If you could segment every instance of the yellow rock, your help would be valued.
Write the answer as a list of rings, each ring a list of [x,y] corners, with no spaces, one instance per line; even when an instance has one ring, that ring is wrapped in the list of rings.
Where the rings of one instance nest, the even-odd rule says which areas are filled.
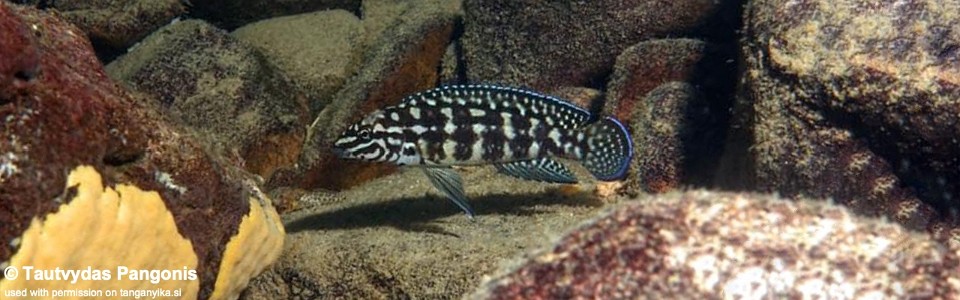
[[[67,204],[61,205],[57,212],[46,215],[43,219],[35,217],[20,239],[21,246],[8,265],[20,271],[16,279],[6,279],[0,282],[0,297],[12,291],[45,289],[50,292],[60,290],[87,292],[104,297],[115,291],[119,297],[126,290],[164,290],[179,293],[180,298],[196,298],[200,282],[196,275],[197,259],[190,241],[179,234],[173,217],[157,192],[143,191],[134,186],[118,185],[115,190],[103,187],[100,174],[92,167],[82,165],[69,174],[66,186],[76,188],[76,197]],[[55,276],[59,274],[61,279],[45,280],[36,275]],[[76,280],[65,273],[71,270],[80,271]],[[165,279],[161,279],[161,270],[167,270]]]
[[[266,267],[277,260],[282,250],[284,238],[284,228],[276,211],[269,202],[261,204],[257,199],[250,198],[250,211],[242,220],[237,234],[228,243],[222,259],[212,299],[221,299],[236,298],[246,286],[250,278],[260,273]]]

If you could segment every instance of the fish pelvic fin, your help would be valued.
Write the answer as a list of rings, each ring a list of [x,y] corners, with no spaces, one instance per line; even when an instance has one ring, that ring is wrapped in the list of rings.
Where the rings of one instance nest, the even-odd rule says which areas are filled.
[[[451,168],[447,167],[424,167],[422,169],[429,179],[433,186],[446,195],[448,199],[455,203],[466,214],[468,218],[472,220],[475,214],[468,202],[464,192],[462,180],[458,173]]]

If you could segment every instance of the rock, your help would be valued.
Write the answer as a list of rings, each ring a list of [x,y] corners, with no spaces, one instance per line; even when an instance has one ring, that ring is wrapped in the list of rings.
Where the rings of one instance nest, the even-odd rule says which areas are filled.
[[[694,141],[690,140],[695,122],[690,119],[690,108],[698,106],[699,93],[691,84],[683,82],[669,82],[661,85],[648,93],[643,101],[639,102],[636,106],[630,129],[634,144],[634,158],[631,162],[630,170],[624,190],[633,196],[642,192],[663,193],[680,187],[688,171],[685,166],[689,161],[687,150]]]
[[[454,40],[447,48],[444,53],[441,63],[440,70],[440,85],[450,85],[463,84],[467,83],[465,72],[466,67],[463,61],[462,49],[462,45],[458,40]]]
[[[395,168],[391,166],[356,162],[347,162],[336,158],[329,149],[345,128],[367,114],[384,106],[398,103],[407,95],[434,87],[438,81],[438,67],[444,51],[450,42],[456,21],[460,15],[459,6],[447,1],[447,5],[424,5],[405,10],[398,22],[384,31],[367,53],[358,74],[351,78],[333,97],[334,101],[324,108],[309,127],[307,138],[297,168],[271,179],[268,186],[296,185],[308,189],[319,187],[338,190],[361,183],[370,179],[388,174]],[[331,176],[334,169],[336,176]]]
[[[753,1],[747,6],[744,30],[747,38],[742,50],[746,65],[743,93],[737,109],[747,139],[753,141],[749,149],[752,178],[761,190],[777,191],[786,195],[805,195],[831,198],[867,215],[885,215],[912,228],[923,229],[941,222],[960,224],[956,195],[960,195],[960,143],[955,136],[960,130],[960,45],[960,32],[950,29],[960,27],[959,3],[917,0],[893,2],[885,1],[770,1]]]
[[[112,58],[112,54],[121,53],[157,29],[165,25],[186,12],[182,0],[103,0],[95,1],[73,0],[41,1],[33,0],[28,2],[37,6],[46,5],[48,9],[56,9],[62,17],[79,27],[88,36],[102,58]]]
[[[269,19],[244,26],[231,33],[233,37],[256,46],[264,55],[271,64],[275,66],[309,99],[310,115],[313,116],[333,100],[333,96],[344,84],[359,69],[364,50],[365,36],[360,20],[350,12],[343,10],[329,10],[319,12]]]
[[[277,17],[327,10],[341,9],[349,11],[359,16],[361,0],[289,0],[281,1],[259,0],[191,0],[190,16],[203,19],[221,28],[231,30],[256,21]]]
[[[254,280],[245,294],[246,299],[313,298],[344,298],[348,299],[405,298],[419,299],[456,298],[475,289],[481,277],[497,269],[502,258],[514,256],[543,243],[563,229],[573,225],[594,214],[602,202],[592,196],[593,184],[561,185],[525,181],[499,174],[491,167],[461,169],[466,193],[477,214],[473,222],[432,186],[420,170],[412,169],[374,180],[332,196],[328,193],[321,193],[317,196],[308,195],[303,198],[319,198],[314,205],[284,216],[288,233],[287,247],[279,263],[270,271]],[[589,178],[585,170],[574,168],[580,178]]]
[[[671,299],[716,298],[857,298],[861,297],[900,298],[922,297],[950,298],[960,294],[960,245],[935,243],[928,235],[909,231],[895,224],[854,216],[844,208],[817,201],[784,201],[771,196],[694,191],[682,194],[673,193],[623,205],[566,234],[552,246],[536,253],[486,281],[470,299],[643,298]]]
[[[701,70],[696,67],[704,58],[707,46],[705,42],[693,39],[658,39],[641,42],[626,49],[617,58],[610,80],[607,85],[609,93],[604,110],[607,114],[612,115],[625,122],[631,123],[635,111],[634,107],[643,101],[652,90],[665,83],[674,81],[681,82],[696,82],[695,74]]]
[[[80,29],[53,15],[35,9],[0,2],[0,93],[0,209],[0,264],[16,267],[31,265],[51,270],[56,267],[67,270],[106,269],[117,275],[117,266],[139,269],[193,270],[198,280],[166,281],[163,286],[180,288],[186,298],[231,297],[237,295],[251,277],[274,261],[282,248],[284,230],[268,198],[260,193],[250,175],[205,152],[196,140],[183,134],[139,98],[124,91],[107,76]],[[79,287],[64,281],[3,280],[0,285],[2,291],[30,288],[63,289]],[[140,280],[116,280],[101,288],[157,288]],[[23,58],[11,64],[7,58]]]
[[[657,193],[666,192],[684,185],[714,186],[713,177],[723,150],[722,146],[728,125],[732,91],[725,78],[733,78],[729,71],[734,69],[725,59],[728,55],[721,46],[714,46],[697,39],[658,39],[638,43],[625,50],[618,57],[613,72],[607,85],[607,100],[603,113],[615,116],[630,126],[634,144],[635,154],[625,191],[633,195],[643,191]]]
[[[206,140],[218,155],[231,158],[251,172],[268,179],[276,169],[294,164],[302,144],[307,116],[305,100],[257,51],[231,37],[225,32],[201,21],[191,20],[176,23],[161,29],[147,38],[137,48],[106,67],[112,77],[127,83],[137,90],[151,95],[162,111],[185,124]]]
[[[583,87],[573,87],[566,86],[562,87],[559,87],[551,92],[549,94],[574,104],[589,111],[597,111],[604,104],[602,103],[604,95],[601,91],[594,89]]]
[[[628,1],[559,2],[548,5],[535,1],[464,1],[464,35],[462,40],[469,81],[475,82],[492,82],[529,87],[538,90],[550,90],[560,86],[579,86],[594,87],[612,68],[616,55],[628,47],[642,40],[689,30],[709,16],[716,6],[714,1],[696,0],[674,1],[669,2],[636,0]]]
[[[389,29],[409,22],[410,16],[425,16],[438,13],[445,14],[453,14],[455,22],[459,23],[462,17],[462,0],[423,0],[417,1],[395,0],[364,0],[361,6],[363,25],[368,47],[374,47],[377,43],[381,42],[380,37]],[[462,25],[456,24],[457,27]]]

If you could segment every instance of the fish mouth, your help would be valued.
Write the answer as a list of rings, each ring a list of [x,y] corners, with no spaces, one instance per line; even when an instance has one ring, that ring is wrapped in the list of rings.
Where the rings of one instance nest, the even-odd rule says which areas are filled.
[[[345,150],[341,148],[337,147],[333,147],[332,150],[333,154],[339,158],[346,158],[346,154],[347,154]]]

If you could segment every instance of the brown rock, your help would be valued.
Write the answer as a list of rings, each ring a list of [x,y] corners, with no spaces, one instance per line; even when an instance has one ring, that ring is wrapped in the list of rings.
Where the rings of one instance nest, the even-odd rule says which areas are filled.
[[[607,85],[607,101],[603,112],[613,115],[627,123],[630,127],[634,142],[635,155],[626,191],[633,195],[642,190],[648,192],[665,192],[684,185],[713,186],[713,175],[723,149],[721,145],[725,137],[732,94],[732,75],[733,65],[727,62],[723,46],[714,46],[697,39],[660,39],[641,42],[632,46],[619,55],[613,72]]]
[[[612,69],[616,55],[629,46],[642,40],[688,30],[704,20],[715,8],[715,1],[691,0],[667,1],[624,1],[558,2],[549,5],[536,1],[464,1],[464,35],[463,40],[468,79],[473,82],[493,82],[530,87],[537,90],[549,90],[561,86],[593,86]]]
[[[324,10],[343,9],[360,16],[360,0],[287,0],[281,1],[259,0],[191,0],[190,15],[207,21],[221,28],[231,30],[259,20]]]
[[[450,85],[466,83],[465,64],[463,61],[462,44],[459,40],[455,40],[446,48],[441,62],[440,71],[440,85]]]
[[[381,42],[379,39],[384,33],[392,28],[409,22],[410,16],[423,16],[440,12],[447,14],[453,14],[455,19],[459,22],[462,17],[462,0],[422,0],[418,1],[396,0],[364,0],[361,6],[363,26],[366,33],[365,37],[368,47],[372,47]]]
[[[553,246],[535,254],[518,265],[487,281],[471,299],[638,298],[675,299],[710,298],[810,298],[861,297],[902,298],[921,297],[948,299],[960,295],[960,249],[957,244],[945,245],[932,240],[928,235],[909,231],[895,224],[853,216],[845,208],[812,201],[785,201],[769,196],[696,191],[682,194],[670,194],[624,205],[568,233]]]
[[[94,1],[82,0],[69,0],[43,1],[31,0],[26,2],[49,9],[56,9],[62,17],[80,28],[86,34],[100,54],[110,54],[124,51],[148,35],[153,31],[165,25],[187,11],[182,0],[98,0]]]
[[[270,186],[287,185],[297,181],[299,186],[310,189],[317,187],[339,190],[391,172],[396,168],[388,165],[354,162],[346,162],[336,158],[330,150],[333,143],[346,127],[366,114],[384,106],[398,103],[404,96],[434,87],[438,79],[438,67],[444,51],[451,40],[456,20],[459,16],[459,6],[453,5],[425,6],[406,10],[398,23],[384,31],[369,51],[358,74],[349,80],[333,98],[337,99],[323,109],[308,129],[308,135],[300,160],[298,170],[286,173],[284,177],[272,178]],[[337,176],[331,175],[334,169]]]
[[[270,223],[278,220],[269,200],[258,193],[250,176],[206,153],[197,141],[181,133],[154,111],[121,89],[108,78],[80,29],[48,13],[0,2],[0,62],[0,137],[0,241],[0,261],[7,262],[16,257],[39,263],[48,263],[63,256],[29,255],[35,251],[64,250],[63,255],[86,255],[108,253],[94,268],[122,265],[135,257],[111,256],[120,248],[139,249],[132,254],[152,253],[186,242],[195,257],[200,299],[216,293],[228,297],[239,291],[251,274],[272,261],[278,252],[283,229]],[[119,201],[163,201],[159,205],[134,207],[153,207],[164,211],[128,211],[120,215],[95,215],[96,211],[78,209],[72,204],[96,205],[88,196],[99,198],[105,186],[104,201],[110,201],[112,187],[121,192]],[[28,229],[35,233],[43,226],[62,228],[48,223],[55,219],[59,225],[90,225],[84,233],[97,243],[85,244],[47,242],[23,236]],[[167,224],[176,226],[164,236],[181,240],[148,240],[151,244],[121,244],[127,241],[107,228],[89,224],[120,224],[124,226],[145,226],[148,235],[165,229]],[[130,214],[171,217],[170,224],[133,223],[127,218]],[[79,184],[67,184],[67,175],[78,173]],[[259,244],[250,246],[248,236],[255,231]],[[8,64],[9,57],[25,58],[18,63]],[[44,219],[55,212],[59,213],[56,218]],[[238,254],[237,247],[249,250]],[[94,229],[102,234],[89,235]],[[82,192],[84,201],[76,200]]]
[[[610,82],[606,85],[609,92],[607,102],[604,108],[605,112],[616,117],[623,122],[631,123],[637,103],[641,103],[648,93],[662,84],[673,81],[686,82],[694,82],[695,74],[698,70],[697,66],[704,58],[706,50],[706,43],[702,41],[693,39],[659,39],[641,42],[626,49],[618,56]],[[653,103],[648,105],[657,105]]]
[[[304,98],[257,52],[246,44],[238,42],[223,31],[201,21],[191,20],[176,23],[163,28],[146,39],[132,51],[109,65],[107,69],[113,77],[128,83],[135,88],[154,97],[154,103],[165,113],[193,129],[197,135],[209,141],[210,147],[219,155],[230,158],[250,171],[268,179],[277,168],[293,165],[300,150],[307,117]]]
[[[359,68],[365,47],[365,33],[360,21],[354,14],[344,10],[330,10],[318,12],[270,19],[250,24],[235,30],[231,35],[254,46],[281,72],[309,99],[310,116],[313,116],[333,100],[334,95]]]
[[[924,228],[935,222],[960,224],[954,212],[960,209],[955,195],[960,194],[960,162],[957,158],[960,148],[956,135],[960,130],[960,61],[957,57],[960,33],[949,29],[960,27],[957,1],[771,1],[753,1],[747,7],[745,32],[748,37],[742,51],[746,58],[745,87],[737,109],[753,143],[750,152],[755,180],[761,189],[781,192],[787,195],[807,195],[831,198],[867,215],[884,215],[915,228]]]
[[[650,91],[642,102],[636,104],[632,123],[630,129],[634,144],[634,158],[631,162],[630,172],[625,189],[630,195],[636,195],[641,191],[653,193],[663,193],[680,187],[687,174],[688,153],[692,128],[696,123],[690,119],[690,107],[697,107],[699,96],[697,91],[691,84],[682,82],[668,82]]]
[[[551,92],[550,94],[559,98],[575,104],[580,107],[588,110],[597,108],[601,103],[604,95],[601,91],[594,89],[582,87],[571,87],[563,86],[565,87],[560,87]]]

